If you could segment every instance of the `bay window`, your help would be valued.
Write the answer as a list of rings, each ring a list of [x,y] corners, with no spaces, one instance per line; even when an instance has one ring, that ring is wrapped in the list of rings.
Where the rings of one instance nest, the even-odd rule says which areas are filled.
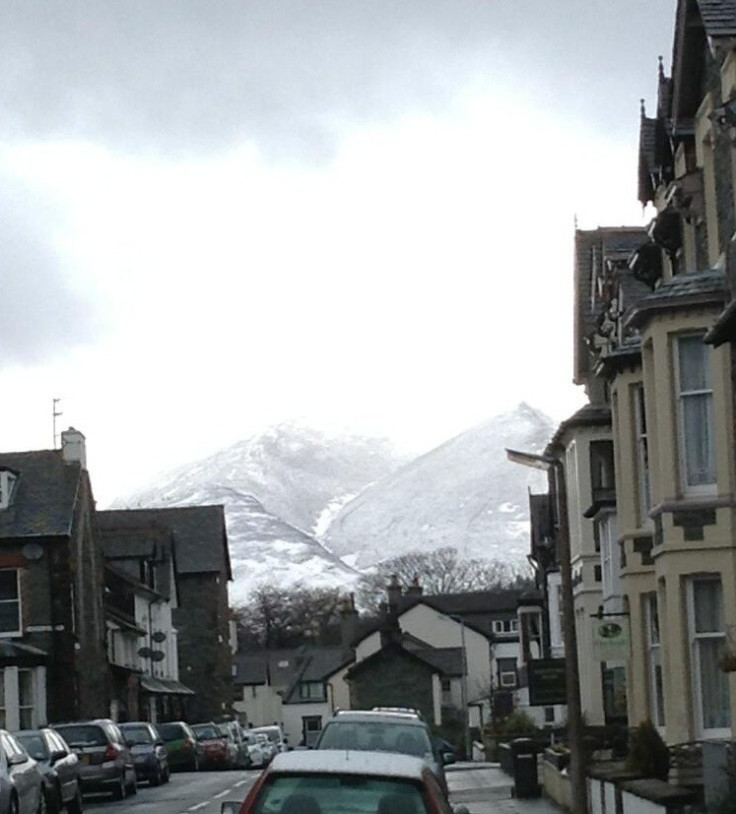
[[[691,677],[698,734],[713,737],[730,736],[730,709],[728,677],[721,669],[719,664],[725,641],[723,601],[721,579],[717,576],[704,576],[690,579],[687,584],[688,629],[691,655]]]
[[[711,491],[716,481],[713,418],[713,400],[710,349],[703,342],[703,334],[680,336],[676,341],[676,353],[675,366],[677,391],[679,447],[682,485],[686,493]]]
[[[650,717],[656,727],[662,728],[665,724],[663,677],[661,655],[659,617],[656,594],[652,593],[645,597],[646,636],[649,676],[650,710]]]

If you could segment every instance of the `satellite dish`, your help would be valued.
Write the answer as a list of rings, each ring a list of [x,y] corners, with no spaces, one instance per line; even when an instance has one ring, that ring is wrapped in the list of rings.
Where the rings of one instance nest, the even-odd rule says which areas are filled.
[[[160,643],[166,640],[166,633],[163,631],[155,631],[151,637],[154,642]]]
[[[31,542],[23,546],[22,550],[22,554],[25,559],[31,561],[35,561],[41,559],[44,552],[43,548],[39,543]]]
[[[165,657],[165,652],[157,650],[152,650],[150,655],[152,660],[156,662],[162,661]]]
[[[150,648],[146,647],[140,647],[137,652],[138,656],[145,658],[153,658],[153,652]]]

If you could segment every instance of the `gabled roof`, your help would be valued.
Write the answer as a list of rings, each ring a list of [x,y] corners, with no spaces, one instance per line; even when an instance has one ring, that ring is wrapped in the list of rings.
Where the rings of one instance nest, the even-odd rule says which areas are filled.
[[[423,604],[443,614],[461,618],[466,627],[490,638],[493,634],[491,621],[508,616],[515,616],[518,600],[522,592],[518,589],[503,589],[494,591],[481,591],[449,594],[401,596],[397,608],[397,614],[399,618],[405,613],[418,605]],[[362,629],[361,633],[354,645],[382,629],[386,623],[386,619],[376,619],[373,623]]]
[[[352,653],[339,646],[314,646],[273,650],[265,650],[236,655],[233,683],[237,685],[269,685],[282,692],[284,701],[297,700],[295,696],[299,683],[305,681],[314,682],[325,681],[340,669],[355,659]]]
[[[224,507],[219,504],[202,506],[115,510],[106,512],[110,525],[119,529],[138,528],[147,523],[155,523],[168,528],[173,532],[176,554],[176,568],[178,574],[224,573],[228,579],[232,579],[225,521]]]
[[[35,451],[0,454],[0,468],[12,469],[18,475],[12,492],[10,505],[0,512],[0,539],[44,536],[68,536],[72,528],[74,514],[83,475],[83,471],[79,462],[64,462],[61,450]]]
[[[346,673],[346,678],[349,680],[362,673],[373,668],[376,664],[385,660],[387,656],[394,654],[406,659],[420,664],[428,671],[432,673],[444,674],[444,670],[438,665],[433,663],[422,655],[422,651],[408,650],[395,641],[391,641],[381,648],[352,666]]]

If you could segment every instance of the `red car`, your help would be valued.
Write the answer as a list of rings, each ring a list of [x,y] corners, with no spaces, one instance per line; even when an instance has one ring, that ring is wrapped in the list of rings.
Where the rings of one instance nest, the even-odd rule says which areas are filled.
[[[370,814],[467,814],[467,808],[461,807],[453,812],[443,793],[435,776],[421,758],[406,755],[341,749],[337,750],[300,750],[278,754],[253,786],[242,805],[228,802],[222,804],[222,814],[337,814],[347,811]]]
[[[231,760],[227,738],[221,733],[216,723],[193,724],[192,729],[202,750],[201,755],[201,769],[223,769],[230,768]]]

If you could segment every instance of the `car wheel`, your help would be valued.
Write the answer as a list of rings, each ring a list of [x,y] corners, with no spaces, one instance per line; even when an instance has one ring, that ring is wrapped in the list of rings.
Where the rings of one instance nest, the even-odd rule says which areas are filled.
[[[127,788],[127,796],[133,796],[137,794],[137,778],[134,769],[132,775],[132,779],[130,783]]]
[[[152,786],[158,786],[163,782],[161,766],[157,763],[154,771],[149,779],[149,784]]]
[[[45,791],[42,784],[39,789],[39,800],[37,808],[37,814],[47,814],[47,803]]]
[[[164,772],[163,777],[163,783],[168,783],[170,779],[170,770],[168,766],[167,767]]]
[[[74,796],[67,804],[67,810],[68,814],[83,814],[83,800],[80,786],[78,785]]]
[[[113,800],[123,800],[126,795],[126,787],[125,785],[124,772],[120,777],[118,781],[111,791]]]

